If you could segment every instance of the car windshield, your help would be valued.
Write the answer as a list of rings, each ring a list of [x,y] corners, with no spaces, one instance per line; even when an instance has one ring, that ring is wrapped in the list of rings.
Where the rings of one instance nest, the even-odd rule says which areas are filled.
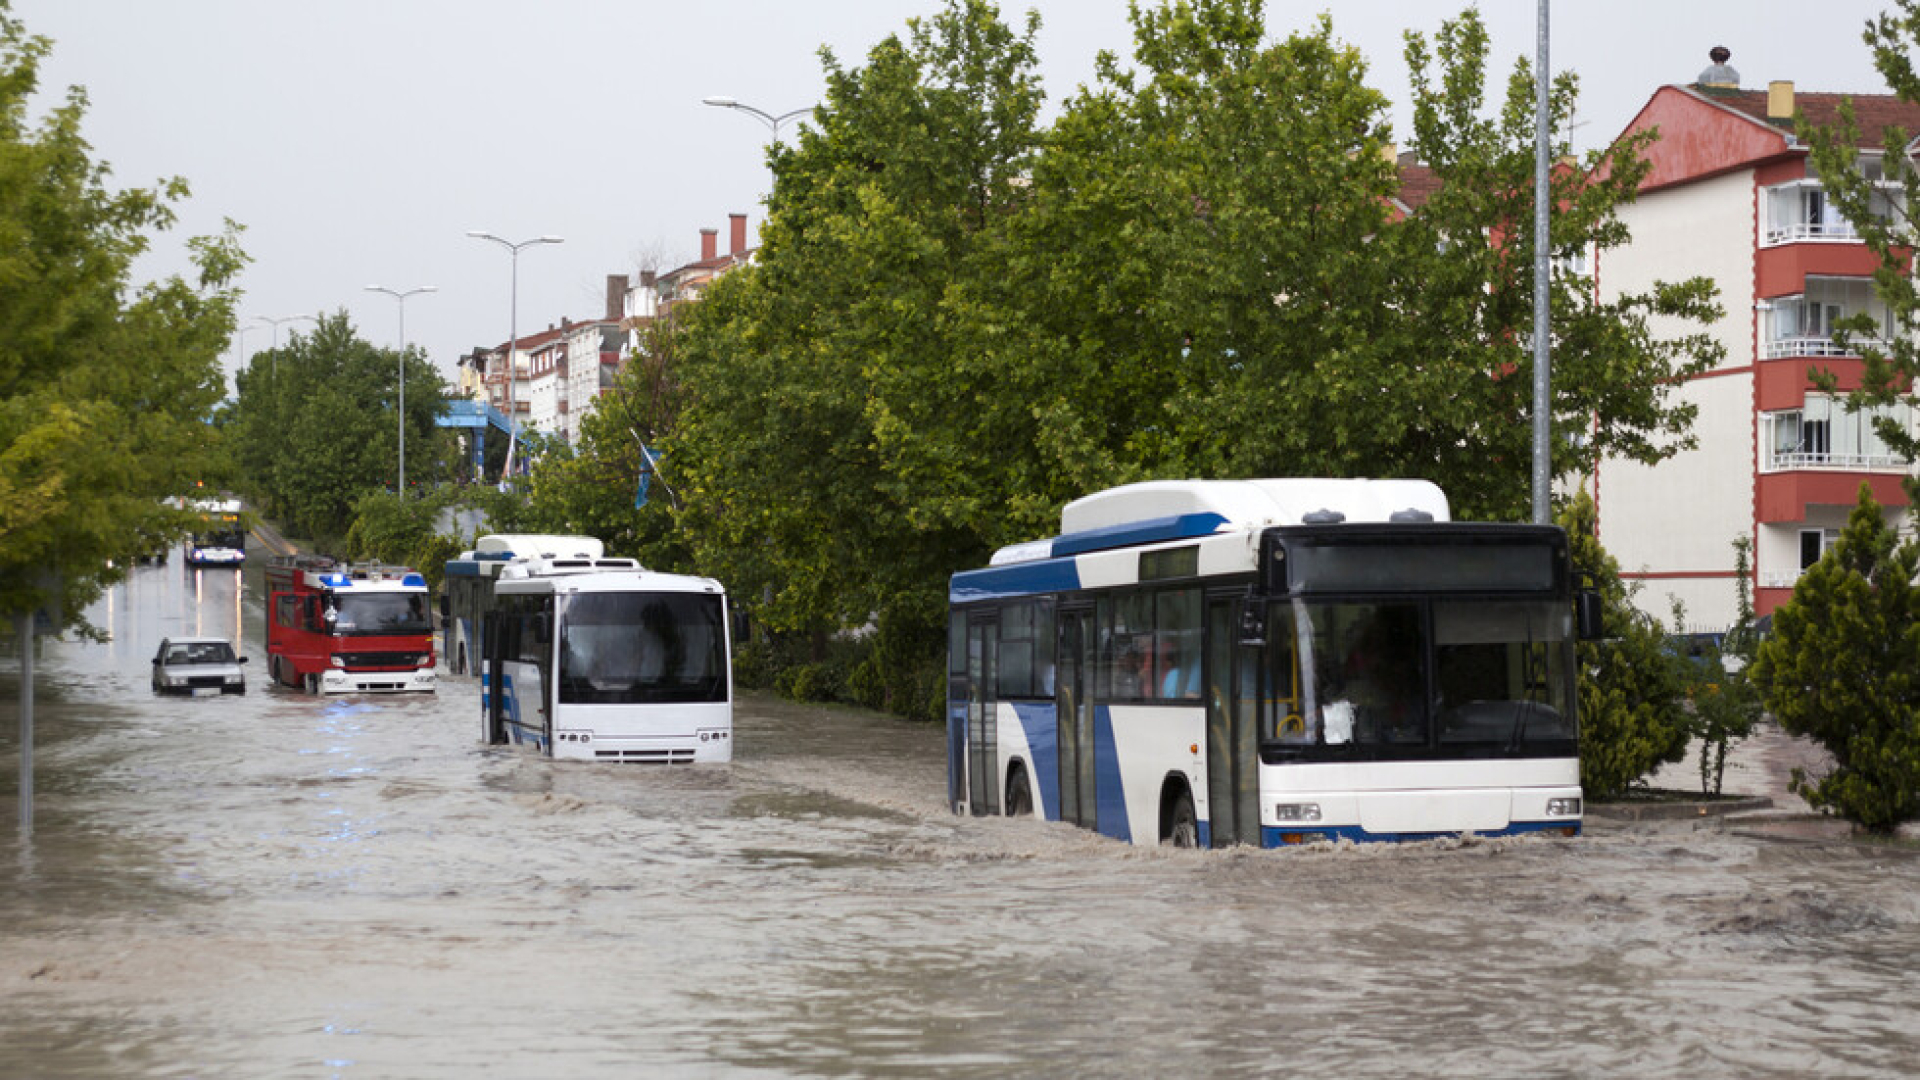
[[[355,635],[425,634],[431,631],[425,593],[338,593],[331,599],[333,613],[332,624],[336,633]]]
[[[234,662],[234,652],[227,642],[198,642],[172,645],[169,649],[166,663],[171,664],[221,664]]]

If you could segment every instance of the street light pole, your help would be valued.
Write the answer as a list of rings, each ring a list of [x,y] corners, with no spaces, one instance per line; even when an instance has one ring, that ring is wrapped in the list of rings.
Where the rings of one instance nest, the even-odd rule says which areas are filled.
[[[512,474],[517,443],[517,415],[515,398],[517,335],[517,259],[521,248],[537,244],[558,244],[564,242],[562,237],[547,235],[532,238],[516,243],[482,230],[470,230],[467,235],[495,243],[507,249],[511,256],[510,334],[507,346],[507,385],[509,428],[509,444],[502,476],[503,486]]]
[[[436,292],[437,286],[425,285],[402,291],[375,284],[366,286],[366,290],[383,293],[397,299],[399,312],[398,419],[398,495],[403,501],[406,497],[405,476],[405,459],[404,366],[407,348],[404,320],[404,305],[407,298],[416,294]]]
[[[318,321],[316,316],[309,314],[295,314],[276,318],[262,315],[255,317],[257,321],[263,321],[269,323],[273,329],[272,362],[271,368],[277,382],[277,366],[278,328],[283,323],[301,320]]]
[[[813,111],[814,106],[809,106],[774,115],[728,96],[710,96],[702,99],[705,105],[729,109],[745,113],[758,119],[769,127],[774,142],[779,141],[779,128],[782,123]]]

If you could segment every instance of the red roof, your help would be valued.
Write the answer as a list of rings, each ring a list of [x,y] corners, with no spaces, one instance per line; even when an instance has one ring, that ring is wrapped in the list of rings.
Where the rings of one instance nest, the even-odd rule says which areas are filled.
[[[1851,98],[1864,149],[1882,147],[1887,127],[1903,128],[1909,139],[1920,134],[1920,106],[1905,102],[1892,95],[1796,92],[1793,97],[1794,105],[1813,127],[1831,126],[1836,122],[1838,105]],[[1774,121],[1768,115],[1769,92],[1762,90],[1723,90],[1696,86],[1691,89],[1702,97],[1744,114],[1762,123],[1788,131],[1793,130],[1792,120]]]

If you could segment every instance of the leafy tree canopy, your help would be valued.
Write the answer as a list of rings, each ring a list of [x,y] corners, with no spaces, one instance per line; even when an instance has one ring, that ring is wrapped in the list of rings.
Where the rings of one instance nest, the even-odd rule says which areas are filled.
[[[1472,10],[1407,46],[1415,77],[1413,149],[1442,182],[1437,196],[1407,214],[1383,99],[1329,21],[1282,41],[1267,41],[1258,0],[1186,0],[1134,7],[1134,64],[1102,55],[1097,76],[1042,127],[1031,15],[1018,33],[984,0],[957,0],[872,49],[863,68],[846,69],[827,53],[828,99],[794,145],[774,148],[775,186],[756,264],[720,279],[690,316],[678,343],[667,448],[683,501],[678,521],[702,570],[718,575],[777,627],[832,630],[900,610],[937,625],[947,576],[1004,543],[1050,533],[1065,500],[1118,482],[1180,476],[1423,476],[1441,483],[1462,518],[1524,517],[1529,489],[1532,177],[1531,75],[1521,62],[1488,116],[1485,28]],[[1656,335],[1716,316],[1712,283],[1696,279],[1601,303],[1583,277],[1554,276],[1556,430],[1555,471],[1562,475],[1607,452],[1655,462],[1685,443],[1691,410],[1668,397],[1677,378],[1717,363],[1721,349],[1702,334]],[[1594,155],[1556,180],[1555,255],[1620,245],[1629,238],[1616,212],[1645,173],[1643,138]],[[1563,130],[1578,87],[1557,79],[1552,109]]]
[[[1809,131],[1813,168],[1832,200],[1880,262],[1874,274],[1874,290],[1899,330],[1888,337],[1876,317],[1866,312],[1843,321],[1837,330],[1864,362],[1859,384],[1845,395],[1849,409],[1876,409],[1872,425],[1883,442],[1910,464],[1920,462],[1920,441],[1907,418],[1889,407],[1903,402],[1911,409],[1920,407],[1914,384],[1920,376],[1920,290],[1911,272],[1913,251],[1920,248],[1920,234],[1913,215],[1920,202],[1920,174],[1908,154],[1913,133],[1891,124],[1885,130],[1880,160],[1883,180],[1876,181],[1860,168],[1861,139],[1852,100],[1842,100],[1833,127],[1812,127],[1801,112],[1795,115],[1796,130]],[[1862,35],[1877,69],[1901,102],[1920,105],[1920,81],[1911,58],[1920,41],[1920,0],[1895,0],[1895,10],[1869,21]],[[1910,471],[1903,481],[1909,507],[1920,507],[1920,473]],[[1840,390],[1840,381],[1834,372],[1821,372],[1815,379],[1829,394]],[[1899,196],[1891,198],[1883,183],[1893,185]]]
[[[414,348],[402,356],[391,349],[377,348],[358,336],[344,312],[322,318],[311,334],[295,333],[286,345],[256,354],[237,379],[238,398],[225,423],[233,455],[254,504],[300,535],[335,540],[349,532],[354,504],[364,495],[392,488],[398,480],[398,382],[404,361],[409,486],[432,484],[451,475],[458,453],[453,437],[435,426],[448,394],[445,383],[435,368]]]
[[[162,501],[191,492],[218,468],[211,415],[225,388],[217,362],[231,331],[237,293],[231,283],[246,261],[230,222],[224,235],[187,241],[197,279],[134,284],[132,265],[175,220],[172,206],[189,194],[184,180],[168,179],[152,189],[108,190],[108,167],[93,160],[80,130],[87,96],[75,87],[35,125],[29,112],[51,42],[29,34],[0,0],[0,608],[13,613],[44,607],[70,619],[131,563],[191,530],[197,516]]]

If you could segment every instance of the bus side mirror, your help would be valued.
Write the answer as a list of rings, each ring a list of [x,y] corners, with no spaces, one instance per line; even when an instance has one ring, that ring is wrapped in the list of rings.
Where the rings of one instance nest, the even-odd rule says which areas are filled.
[[[1575,593],[1576,619],[1576,631],[1579,638],[1585,640],[1597,640],[1603,637],[1601,596],[1597,591],[1589,588],[1584,588]]]
[[[1243,607],[1239,631],[1239,643],[1243,645],[1256,646],[1265,644],[1265,627],[1260,606],[1250,598]]]

